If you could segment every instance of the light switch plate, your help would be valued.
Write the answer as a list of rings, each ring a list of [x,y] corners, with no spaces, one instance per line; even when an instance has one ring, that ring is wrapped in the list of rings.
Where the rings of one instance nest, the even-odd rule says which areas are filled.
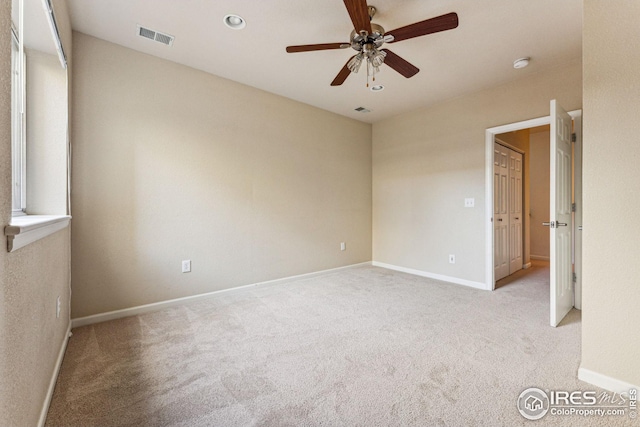
[[[182,263],[182,272],[185,273],[191,272],[191,260],[183,260]]]
[[[464,206],[467,207],[474,207],[475,205],[475,199],[473,198],[465,198]]]

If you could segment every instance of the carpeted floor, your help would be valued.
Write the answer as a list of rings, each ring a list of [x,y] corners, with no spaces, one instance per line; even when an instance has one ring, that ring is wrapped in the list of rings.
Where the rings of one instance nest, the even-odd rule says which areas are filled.
[[[296,282],[223,294],[205,301],[75,329],[70,340],[46,422],[50,426],[398,426],[636,425],[627,417],[590,418],[550,416],[534,422],[525,420],[515,408],[519,392],[528,387],[568,390],[597,388],[576,379],[580,356],[580,311],[573,310],[558,329],[549,327],[548,267],[537,262],[534,267],[500,283],[496,292],[482,291],[374,267],[359,267]]]

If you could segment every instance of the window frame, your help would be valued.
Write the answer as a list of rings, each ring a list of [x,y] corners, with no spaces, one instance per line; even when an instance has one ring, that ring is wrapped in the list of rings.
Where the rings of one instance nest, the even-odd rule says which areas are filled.
[[[11,32],[12,53],[11,106],[12,111],[11,115],[12,145],[11,151],[12,161],[12,216],[19,216],[26,215],[26,113],[26,101],[25,58],[24,47],[20,41],[20,36],[12,23]]]

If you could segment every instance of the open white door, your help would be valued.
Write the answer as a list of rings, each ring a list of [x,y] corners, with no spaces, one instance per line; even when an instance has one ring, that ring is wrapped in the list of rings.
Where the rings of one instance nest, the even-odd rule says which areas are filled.
[[[572,160],[571,139],[572,123],[571,118],[563,108],[557,105],[556,100],[551,100],[550,163],[550,222],[544,224],[550,226],[550,320],[551,326],[557,326],[574,305],[574,299],[572,281],[572,260],[571,256],[572,238],[572,211],[571,207],[572,203],[571,181],[572,177]]]

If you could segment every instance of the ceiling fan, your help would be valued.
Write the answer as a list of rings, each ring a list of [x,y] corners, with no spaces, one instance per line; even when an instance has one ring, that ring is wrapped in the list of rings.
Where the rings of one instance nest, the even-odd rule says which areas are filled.
[[[292,53],[322,50],[352,48],[359,53],[350,58],[332,82],[331,86],[340,86],[352,72],[357,73],[364,60],[367,68],[367,88],[369,84],[369,76],[372,75],[375,82],[375,73],[379,71],[379,66],[384,63],[408,79],[418,73],[419,69],[390,50],[380,48],[385,43],[392,43],[425,35],[452,29],[458,27],[458,17],[456,13],[450,13],[422,21],[387,32],[380,25],[370,22],[377,11],[374,6],[368,6],[366,0],[343,0],[354,26],[349,43],[331,43],[307,45],[288,46],[285,51]]]

